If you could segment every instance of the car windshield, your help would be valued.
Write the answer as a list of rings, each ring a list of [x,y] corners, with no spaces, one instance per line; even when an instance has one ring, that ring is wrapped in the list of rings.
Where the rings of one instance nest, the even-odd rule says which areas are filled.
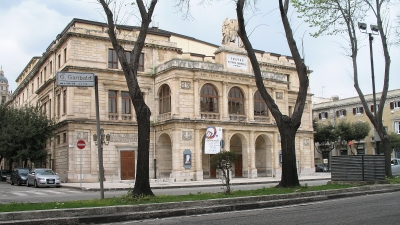
[[[20,175],[25,175],[26,176],[29,172],[29,170],[27,169],[19,169],[18,172]]]
[[[43,169],[39,170],[36,170],[36,174],[39,175],[55,175],[55,174],[52,170],[48,169],[47,170]]]

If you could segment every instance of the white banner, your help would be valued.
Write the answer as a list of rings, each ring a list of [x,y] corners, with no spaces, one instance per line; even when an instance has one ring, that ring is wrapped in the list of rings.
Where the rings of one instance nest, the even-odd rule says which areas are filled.
[[[222,128],[220,127],[207,127],[206,131],[205,140],[205,154],[216,154],[220,152],[221,151],[220,142],[222,139]]]

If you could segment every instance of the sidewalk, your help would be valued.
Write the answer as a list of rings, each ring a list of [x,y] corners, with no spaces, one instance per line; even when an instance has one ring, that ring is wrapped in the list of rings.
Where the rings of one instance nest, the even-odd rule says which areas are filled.
[[[150,181],[150,185],[152,189],[172,188],[195,187],[220,186],[222,183],[221,179],[205,179],[202,181],[169,182],[165,181],[161,179],[156,180],[152,179]],[[258,177],[256,178],[235,178],[231,179],[231,184],[234,185],[259,184],[276,183],[280,182],[280,177]],[[112,182],[107,181],[103,182],[104,191],[126,190],[134,188],[134,180],[130,181],[126,181]],[[83,183],[77,182],[75,183],[63,183],[62,187],[77,189],[87,191],[100,191],[100,182],[92,183]],[[317,173],[307,176],[299,176],[299,181],[324,180],[331,180],[331,173]]]

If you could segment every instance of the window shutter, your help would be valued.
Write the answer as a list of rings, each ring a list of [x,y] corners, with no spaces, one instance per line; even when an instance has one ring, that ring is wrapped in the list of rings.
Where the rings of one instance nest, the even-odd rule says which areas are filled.
[[[336,116],[339,117],[339,111],[336,111]]]
[[[353,113],[355,116],[356,112],[356,108],[353,108]]]
[[[320,121],[321,119],[321,113],[318,114]]]
[[[325,112],[325,118],[328,119],[328,114],[329,113]]]
[[[390,109],[394,109],[394,103],[392,102],[390,102]]]
[[[364,113],[363,107],[360,107],[360,113]]]
[[[346,116],[346,110],[343,110],[343,115]]]
[[[374,105],[371,105],[370,110],[371,108],[371,112],[374,112]]]

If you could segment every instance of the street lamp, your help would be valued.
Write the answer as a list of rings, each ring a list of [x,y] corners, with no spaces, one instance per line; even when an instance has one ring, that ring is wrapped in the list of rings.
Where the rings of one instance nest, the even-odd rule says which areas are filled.
[[[99,177],[100,185],[101,199],[104,199],[104,192],[103,181],[104,175],[103,158],[103,154],[102,156],[103,150],[103,144],[108,145],[110,140],[110,134],[104,134],[104,128],[98,128],[100,134],[98,137],[97,133],[93,134],[93,139],[96,145],[100,144],[99,145],[101,149],[99,152]]]
[[[373,57],[373,53],[372,46],[373,36],[371,35],[378,35],[379,33],[379,29],[377,25],[372,25],[371,23],[370,28],[371,32],[368,32],[367,29],[367,24],[365,23],[360,23],[359,21],[358,26],[359,28],[362,33],[367,33],[369,36],[370,58],[371,64],[372,86],[373,90],[373,95],[374,113],[375,118],[376,116],[376,110],[377,112],[376,104],[376,100],[375,83],[374,70]]]
[[[378,35],[379,33],[379,29],[377,25],[372,25],[371,23],[370,28],[371,32],[367,32],[367,24],[365,23],[360,23],[359,21],[358,26],[359,28],[362,33],[368,33],[369,37],[370,56],[371,66],[372,85],[373,93],[373,100],[374,116],[376,119],[376,110],[377,112],[376,101],[375,82],[374,72],[373,55],[372,45],[373,37],[372,35]],[[380,142],[376,141],[376,147],[379,153],[379,143]]]

